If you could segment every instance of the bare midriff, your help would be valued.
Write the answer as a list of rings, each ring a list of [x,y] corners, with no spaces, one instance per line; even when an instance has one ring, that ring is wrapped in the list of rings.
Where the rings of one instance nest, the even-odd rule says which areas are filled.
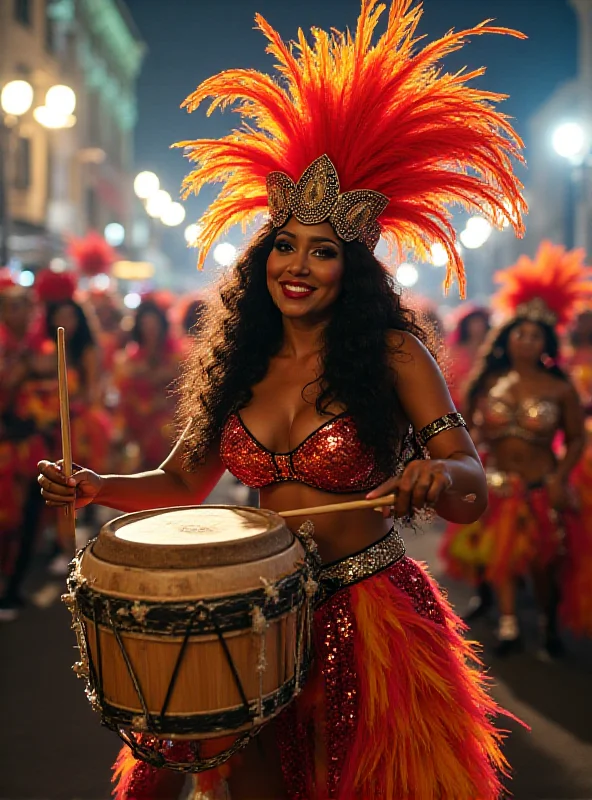
[[[544,479],[556,469],[556,460],[550,448],[546,445],[529,442],[517,437],[507,437],[489,444],[489,454],[487,460],[487,467],[519,475],[527,483],[538,483]]]
[[[317,544],[321,558],[326,563],[344,558],[368,546],[385,535],[393,523],[383,518],[382,514],[370,509],[362,510],[344,511],[319,515],[288,518],[286,521],[291,530],[296,531],[308,519],[314,523],[314,539]],[[363,499],[366,493],[342,494],[330,494],[296,482],[285,482],[260,489],[260,506],[274,511],[280,511],[319,506]]]

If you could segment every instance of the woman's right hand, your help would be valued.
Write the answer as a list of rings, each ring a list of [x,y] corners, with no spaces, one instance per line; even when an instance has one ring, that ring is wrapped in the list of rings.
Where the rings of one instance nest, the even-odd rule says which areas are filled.
[[[62,461],[54,462],[43,460],[38,463],[39,474],[38,481],[41,487],[41,492],[47,506],[62,507],[75,501],[75,508],[79,509],[93,502],[101,487],[102,481],[101,476],[90,470],[78,467],[70,478],[66,478],[62,471]]]

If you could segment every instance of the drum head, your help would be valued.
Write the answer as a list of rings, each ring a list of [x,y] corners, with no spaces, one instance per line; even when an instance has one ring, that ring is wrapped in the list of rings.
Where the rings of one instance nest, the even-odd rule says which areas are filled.
[[[196,506],[173,509],[161,509],[124,515],[105,524],[92,548],[93,555],[104,561],[125,566],[160,569],[186,569],[209,566],[220,566],[255,561],[278,554],[293,544],[293,535],[280,516],[271,511],[246,507],[218,506]]]

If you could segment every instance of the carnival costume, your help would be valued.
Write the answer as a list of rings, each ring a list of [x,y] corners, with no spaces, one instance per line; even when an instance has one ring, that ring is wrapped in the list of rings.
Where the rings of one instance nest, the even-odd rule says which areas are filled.
[[[416,32],[422,11],[409,0],[395,0],[389,8],[387,30],[373,46],[372,37],[384,7],[373,0],[364,0],[355,35],[314,30],[312,47],[300,31],[297,44],[287,45],[260,15],[255,18],[280,71],[281,83],[255,70],[231,70],[204,81],[183,105],[191,112],[211,96],[210,111],[236,103],[245,125],[220,140],[181,141],[196,169],[185,179],[185,193],[198,192],[209,182],[221,183],[223,189],[201,219],[199,267],[216,239],[233,224],[251,222],[266,212],[274,229],[293,217],[306,225],[328,221],[343,241],[359,240],[372,251],[382,235],[402,255],[413,250],[420,258],[439,242],[449,255],[446,289],[455,275],[463,294],[465,278],[447,205],[456,203],[485,214],[498,226],[506,220],[521,233],[524,204],[512,165],[522,146],[506,117],[494,109],[501,97],[466,85],[484,71],[441,73],[440,59],[461,48],[469,37],[486,33],[517,33],[483,24],[445,37],[419,50]],[[318,798],[408,800],[494,800],[501,793],[500,776],[508,767],[500,749],[500,736],[489,717],[498,710],[487,694],[473,647],[462,639],[462,625],[423,568],[406,557],[398,531],[394,531],[361,552],[323,567],[314,626],[317,659],[303,692],[278,719],[279,743],[287,795],[294,800]],[[228,469],[248,486],[258,488],[282,481],[298,481],[327,492],[365,492],[385,481],[373,456],[361,445],[353,418],[346,413],[330,420],[290,453],[270,453],[246,429],[239,414],[231,415],[221,432],[221,455]],[[154,797],[179,778],[137,762],[124,747],[116,764],[117,800]],[[410,438],[396,458],[400,470],[434,434],[463,424],[459,414],[450,414]],[[217,777],[205,772],[196,779],[202,792],[212,791]],[[320,766],[314,739],[322,736],[329,763]]]
[[[489,505],[486,514],[477,522],[467,526],[449,525],[441,552],[451,576],[470,581],[483,580],[495,588],[513,579],[529,575],[534,565],[540,569],[558,566],[561,602],[559,612],[562,623],[576,634],[592,635],[592,593],[589,584],[592,573],[592,531],[585,515],[578,513],[578,500],[572,495],[571,507],[560,511],[553,508],[545,481],[528,486],[519,475],[497,471],[494,467],[488,469]],[[496,278],[502,287],[492,301],[508,321],[522,320],[545,324],[552,327],[565,326],[585,300],[592,297],[592,270],[584,266],[584,253],[580,250],[566,252],[563,247],[543,241],[534,260],[522,255],[515,265],[497,274]],[[558,446],[557,433],[561,426],[561,409],[554,400],[543,398],[527,398],[517,404],[513,398],[496,390],[488,393],[478,404],[477,420],[482,442],[485,446],[508,437],[518,438],[554,451]]]

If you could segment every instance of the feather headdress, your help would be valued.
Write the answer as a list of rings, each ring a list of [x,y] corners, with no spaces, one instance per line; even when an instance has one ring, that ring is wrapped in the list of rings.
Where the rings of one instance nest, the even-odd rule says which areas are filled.
[[[507,317],[522,317],[532,321],[561,326],[566,325],[578,311],[592,302],[592,268],[585,265],[585,253],[583,249],[567,250],[562,246],[543,240],[533,260],[523,254],[514,265],[496,273],[495,280],[501,287],[493,299],[493,305]]]
[[[72,237],[69,242],[68,253],[74,261],[81,275],[88,277],[93,277],[102,273],[109,273],[113,264],[118,258],[117,253],[97,231],[91,231],[84,237],[80,238]]]
[[[309,44],[300,29],[296,43],[286,44],[262,16],[256,15],[256,24],[268,40],[267,50],[275,59],[280,81],[253,69],[231,69],[205,80],[182,104],[191,112],[208,98],[212,98],[207,114],[234,104],[244,124],[220,140],[205,139],[179,142],[196,166],[183,182],[184,196],[198,192],[208,183],[222,183],[221,191],[201,219],[199,268],[215,240],[235,223],[247,224],[271,206],[272,223],[282,198],[289,212],[306,223],[294,210],[314,175],[325,181],[320,190],[335,193],[325,218],[334,224],[335,204],[340,203],[339,225],[345,217],[355,225],[347,234],[372,246],[379,233],[403,256],[408,250],[425,259],[432,244],[441,243],[449,257],[445,289],[456,272],[462,294],[465,284],[462,260],[456,248],[449,207],[455,203],[484,214],[497,226],[507,220],[522,235],[525,204],[511,160],[521,158],[522,143],[506,116],[495,109],[504,96],[469,86],[485,69],[448,74],[441,71],[441,59],[462,48],[470,37],[487,33],[508,34],[522,39],[524,34],[484,23],[465,31],[452,32],[420,49],[416,30],[422,14],[421,4],[411,8],[413,0],[392,0],[386,32],[373,44],[373,34],[385,6],[376,0],[363,0],[355,34],[312,30],[313,44]],[[361,206],[350,193],[363,194]],[[313,195],[320,189],[312,183]]]

